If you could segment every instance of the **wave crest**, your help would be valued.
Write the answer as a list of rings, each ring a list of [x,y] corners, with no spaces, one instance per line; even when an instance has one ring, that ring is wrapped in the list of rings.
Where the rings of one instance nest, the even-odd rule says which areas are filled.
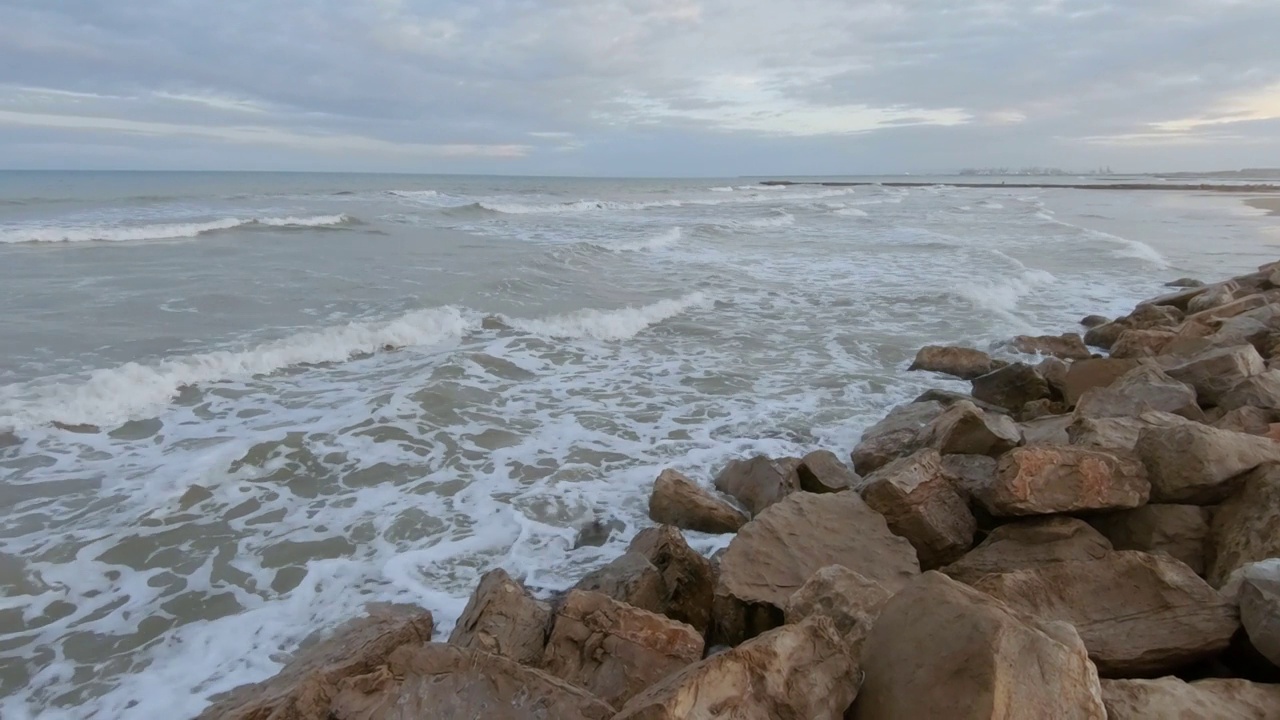
[[[632,338],[650,327],[695,308],[709,306],[708,296],[701,292],[694,292],[679,298],[664,300],[638,307],[633,306],[607,311],[587,309],[540,319],[503,318],[504,323],[510,327],[550,338],[593,339],[604,341],[618,341]]]
[[[0,244],[102,242],[120,242],[190,238],[213,232],[254,225],[285,228],[294,227],[317,227],[336,226],[355,222],[354,218],[347,214],[297,217],[230,218],[196,223],[165,223],[135,226],[23,227],[0,228]]]

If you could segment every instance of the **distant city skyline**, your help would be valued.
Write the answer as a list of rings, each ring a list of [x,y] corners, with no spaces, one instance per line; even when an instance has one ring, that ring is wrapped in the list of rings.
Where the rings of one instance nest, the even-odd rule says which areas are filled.
[[[319,0],[285,4],[230,0],[203,9],[175,0],[0,1],[0,168],[270,170],[617,176],[725,176],[938,173],[973,167],[1113,167],[1117,173],[1215,171],[1280,165],[1280,54],[1274,49],[1280,4],[1270,0],[984,0],[803,1],[799,3],[716,0],[475,0]]]

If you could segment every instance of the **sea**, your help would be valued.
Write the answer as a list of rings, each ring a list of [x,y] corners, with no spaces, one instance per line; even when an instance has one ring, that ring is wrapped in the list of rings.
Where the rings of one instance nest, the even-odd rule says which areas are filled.
[[[671,466],[706,484],[732,457],[795,455],[823,447],[846,457],[867,425],[928,388],[966,389],[963,383],[905,370],[920,345],[952,342],[996,351],[1013,334],[1074,331],[1085,314],[1120,315],[1176,277],[1223,278],[1280,258],[1278,221],[1224,193],[954,187],[965,178],[867,178],[935,183],[921,187],[762,186],[761,178],[629,179],[254,173],[4,172],[0,174],[0,717],[177,719],[198,714],[213,695],[272,676],[301,644],[384,601],[430,608],[444,639],[482,573],[500,566],[546,596],[619,555],[647,519],[647,497],[656,474]],[[687,533],[694,548],[713,553],[730,538]]]

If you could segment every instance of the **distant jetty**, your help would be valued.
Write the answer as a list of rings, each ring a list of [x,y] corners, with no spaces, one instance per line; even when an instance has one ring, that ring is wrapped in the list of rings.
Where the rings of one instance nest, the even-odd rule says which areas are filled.
[[[1280,185],[1266,184],[1233,185],[1217,184],[1117,183],[1086,183],[1080,184],[1044,183],[912,182],[832,181],[818,181],[800,182],[785,180],[766,180],[759,183],[764,186],[813,186],[836,187],[872,186],[897,187],[935,187],[941,185],[952,187],[977,188],[1049,188],[1095,190],[1149,190],[1172,191],[1201,191],[1243,193],[1271,193],[1280,192]]]

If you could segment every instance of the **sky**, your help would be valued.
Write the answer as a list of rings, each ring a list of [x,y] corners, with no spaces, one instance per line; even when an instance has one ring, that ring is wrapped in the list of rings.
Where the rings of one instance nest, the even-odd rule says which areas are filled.
[[[288,170],[628,176],[830,175],[945,172],[967,167],[1055,166],[1078,171],[1109,165],[1119,173],[1280,166],[1280,0],[412,0],[0,0],[0,167],[45,169]]]

